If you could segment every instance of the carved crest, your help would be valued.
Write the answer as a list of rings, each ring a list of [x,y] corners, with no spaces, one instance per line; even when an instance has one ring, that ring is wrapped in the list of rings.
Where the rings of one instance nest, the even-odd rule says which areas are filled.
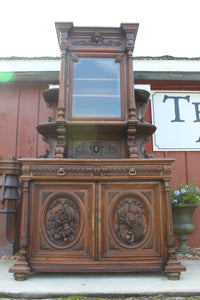
[[[108,39],[104,39],[101,33],[97,31],[92,35],[90,39],[75,40],[70,43],[74,46],[85,47],[91,46],[100,47],[123,47],[123,45],[122,41],[118,40]]]
[[[91,44],[93,45],[97,45],[95,46],[99,45],[102,45],[104,42],[104,40],[100,32],[95,32],[93,36],[91,38]]]

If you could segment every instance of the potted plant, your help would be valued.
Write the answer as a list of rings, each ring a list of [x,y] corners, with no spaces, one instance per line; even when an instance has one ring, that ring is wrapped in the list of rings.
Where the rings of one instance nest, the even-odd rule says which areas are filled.
[[[193,213],[196,208],[200,203],[200,191],[198,187],[194,184],[188,184],[190,185],[181,184],[173,189],[171,192],[171,197],[173,217],[174,231],[177,235],[177,237],[179,242],[179,246],[176,253],[180,253],[187,254],[192,253],[192,250],[188,248],[187,244],[188,236],[194,229],[193,220]]]

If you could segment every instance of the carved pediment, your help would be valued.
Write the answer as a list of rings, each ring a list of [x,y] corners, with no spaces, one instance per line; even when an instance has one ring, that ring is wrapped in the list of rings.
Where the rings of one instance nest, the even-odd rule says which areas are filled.
[[[73,39],[71,42],[71,46],[78,47],[107,47],[122,48],[123,46],[123,42],[120,40],[115,39],[105,38],[103,36],[100,32],[96,31],[91,37],[92,38],[78,39]]]

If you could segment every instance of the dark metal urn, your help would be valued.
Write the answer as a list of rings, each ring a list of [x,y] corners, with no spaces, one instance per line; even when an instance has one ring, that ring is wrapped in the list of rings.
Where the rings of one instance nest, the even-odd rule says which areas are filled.
[[[194,252],[188,247],[187,243],[188,239],[188,235],[194,231],[193,218],[193,214],[198,205],[194,204],[189,204],[182,207],[174,206],[172,207],[173,213],[173,217],[174,233],[178,234],[177,235],[177,238],[179,242],[179,246],[176,251],[177,253],[184,254],[191,254]]]

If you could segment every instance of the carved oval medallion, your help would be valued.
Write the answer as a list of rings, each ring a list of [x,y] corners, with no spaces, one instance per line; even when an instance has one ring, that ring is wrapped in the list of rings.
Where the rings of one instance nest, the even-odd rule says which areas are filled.
[[[137,247],[146,240],[149,230],[150,221],[149,223],[150,217],[149,212],[147,207],[143,200],[133,194],[132,195],[128,194],[130,195],[125,195],[119,198],[114,204],[112,208],[111,215],[112,213],[111,222],[111,231],[112,231],[116,241],[123,246],[128,247]]]
[[[66,248],[72,246],[77,240],[81,232],[81,209],[76,199],[70,195],[56,195],[49,201],[46,207],[43,218],[43,230],[47,240],[52,246],[60,248]]]

